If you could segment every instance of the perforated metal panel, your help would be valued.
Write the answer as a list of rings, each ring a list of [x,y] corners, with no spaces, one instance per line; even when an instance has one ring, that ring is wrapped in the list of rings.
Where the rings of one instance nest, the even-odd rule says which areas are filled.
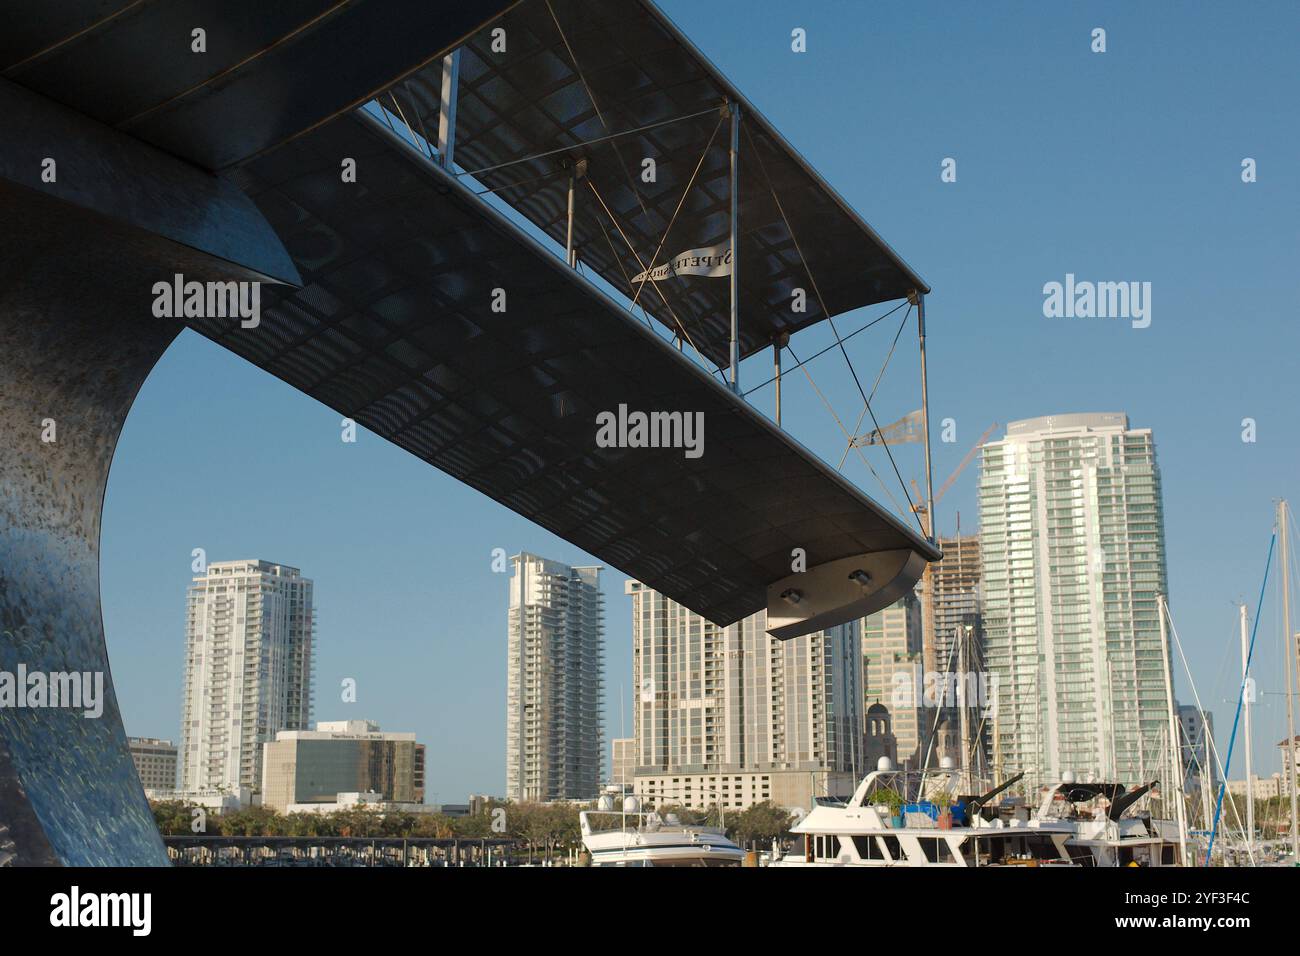
[[[729,121],[720,117],[722,104],[742,98],[648,1],[632,0],[525,0],[461,47],[455,160],[560,243],[565,241],[569,168],[585,158],[590,185],[579,182],[575,236],[580,258],[616,288],[636,295],[630,277],[683,251],[722,243],[729,238]],[[778,333],[795,331],[851,309],[901,297],[928,288],[752,108],[744,106],[741,119],[739,191],[740,344],[742,356],[767,347]],[[643,288],[637,302],[675,332],[680,321],[692,343],[719,367],[728,363],[730,299],[726,278],[678,277]],[[436,132],[441,90],[441,64],[432,64],[390,90],[412,127]],[[574,145],[683,117],[694,117],[592,145]],[[641,175],[645,158],[656,160],[655,182],[645,182]],[[493,51],[493,29],[505,29],[506,51]],[[794,289],[804,289],[806,311],[795,311]],[[568,145],[563,152],[518,162]]]
[[[513,510],[721,625],[732,622],[766,605],[765,586],[789,573],[792,547],[806,548],[810,565],[865,552],[906,547],[934,556],[929,545],[514,226],[368,117],[353,113],[247,166],[236,176],[283,239],[305,281],[301,291],[267,287],[260,327],[241,330],[235,320],[191,320],[192,327]],[[597,448],[596,416],[623,403],[633,411],[704,412],[704,455],[692,460],[680,449]],[[358,183],[340,183],[340,158],[357,159]],[[506,311],[492,311],[493,289],[505,289]]]

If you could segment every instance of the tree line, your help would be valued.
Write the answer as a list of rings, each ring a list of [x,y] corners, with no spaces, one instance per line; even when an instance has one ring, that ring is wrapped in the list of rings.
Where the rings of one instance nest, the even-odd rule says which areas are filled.
[[[162,835],[278,836],[301,837],[374,837],[458,839],[509,839],[525,849],[530,856],[549,857],[582,848],[578,815],[582,807],[572,804],[512,803],[491,801],[475,814],[464,816],[403,811],[384,811],[359,805],[322,813],[306,812],[281,813],[271,807],[253,806],[227,812],[203,811],[183,801],[163,801],[150,804]],[[725,831],[738,845],[750,849],[768,849],[774,839],[787,840],[793,820],[788,812],[770,802],[763,802],[725,816]],[[683,824],[718,826],[720,814],[715,806],[703,811],[671,806],[658,807],[661,817],[674,812]]]

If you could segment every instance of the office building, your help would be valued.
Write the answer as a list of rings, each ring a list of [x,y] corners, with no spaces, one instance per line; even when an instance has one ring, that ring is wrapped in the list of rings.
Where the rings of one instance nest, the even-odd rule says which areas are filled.
[[[1164,685],[1157,594],[1167,590],[1160,474],[1151,429],[1132,429],[1123,413],[1058,415],[1010,423],[1004,438],[983,445],[979,492],[983,609],[987,668],[998,678],[993,760],[1007,770],[1024,770],[1029,786],[1053,782],[1068,770],[1082,779],[1111,778],[1133,785],[1150,769],[1167,762],[1169,704]]]
[[[261,789],[262,746],[283,730],[307,730],[312,717],[312,670],[314,631],[313,584],[295,568],[254,559],[210,564],[205,574],[195,577],[188,593],[185,670],[180,759],[182,791]]]
[[[174,741],[151,738],[127,737],[128,746],[143,788],[149,790],[171,791],[177,786],[177,765],[178,749]]]
[[[632,786],[636,763],[635,737],[627,738],[616,738],[612,740],[611,755],[611,785],[629,790]]]
[[[507,733],[507,798],[514,801],[590,800],[597,795],[603,776],[603,667],[604,605],[599,583],[600,567],[572,567],[525,553],[512,557],[508,620]]]
[[[1219,779],[1215,763],[1213,739],[1213,713],[1204,713],[1194,705],[1179,705],[1177,709],[1183,765],[1188,791],[1198,788],[1204,779],[1211,790],[1217,789]]]
[[[633,606],[635,791],[652,802],[697,807],[717,804],[730,811],[768,800],[784,806],[808,808],[814,796],[849,794],[863,769],[860,621],[782,642],[767,636],[765,610],[727,627],[719,627],[636,581],[625,585]]]
[[[296,805],[403,804],[423,804],[425,787],[425,746],[416,742],[414,733],[382,732],[377,724],[362,719],[318,723],[314,731],[279,731],[275,740],[264,745],[264,758],[262,803],[283,812]]]
[[[1288,740],[1284,738],[1278,745],[1282,753],[1282,770],[1281,779],[1285,792],[1289,794],[1294,786],[1294,780],[1297,758],[1300,754],[1300,735],[1296,735],[1288,745]]]
[[[1286,788],[1281,774],[1275,773],[1270,776],[1264,777],[1253,775],[1251,789],[1254,801],[1262,801],[1286,796],[1290,793]],[[1236,796],[1244,796],[1247,791],[1247,784],[1245,779],[1228,781],[1226,789],[1230,793]]]
[[[862,643],[864,704],[867,714],[864,754],[866,769],[874,769],[880,757],[888,757],[897,767],[918,768],[924,758],[923,743],[927,733],[923,704],[922,610],[919,598],[909,595],[862,620]]]

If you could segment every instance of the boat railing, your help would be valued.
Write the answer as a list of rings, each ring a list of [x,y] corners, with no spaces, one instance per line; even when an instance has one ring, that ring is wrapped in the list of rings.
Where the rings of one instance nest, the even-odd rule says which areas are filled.
[[[581,812],[580,818],[587,833],[602,834],[623,832],[634,835],[640,833],[660,833],[711,834],[725,837],[725,828],[704,824],[693,824],[667,820],[652,811],[623,812],[616,810],[610,811],[590,810]]]

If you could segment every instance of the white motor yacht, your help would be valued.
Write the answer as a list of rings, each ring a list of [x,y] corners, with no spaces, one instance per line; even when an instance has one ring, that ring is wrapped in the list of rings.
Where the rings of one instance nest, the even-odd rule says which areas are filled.
[[[772,865],[777,866],[968,867],[998,865],[1072,865],[1066,844],[1072,832],[1064,827],[1046,832],[1031,826],[1026,813],[1023,819],[986,818],[985,809],[998,794],[1020,778],[1014,777],[988,793],[970,797],[952,796],[957,776],[949,767],[929,772],[894,769],[889,758],[881,758],[877,770],[867,776],[848,800],[817,798],[814,807],[791,831],[803,837],[803,846]]]
[[[615,810],[609,797],[602,797],[597,809],[580,812],[579,819],[583,843],[591,856],[592,866],[739,866],[744,862],[745,852],[727,837],[721,828],[683,824],[672,812],[662,816],[653,811],[641,812],[636,796],[624,797],[623,809]]]
[[[1041,830],[1066,830],[1071,833],[1066,846],[1072,859],[1079,865],[1101,867],[1146,866],[1180,866],[1177,824],[1173,821],[1156,819],[1146,812],[1127,812],[1155,786],[1155,781],[1130,792],[1121,784],[1101,782],[1079,784],[1067,773],[1060,783],[1047,789],[1032,822]]]
[[[1036,814],[1024,806],[997,808],[992,804],[999,794],[1021,778],[1019,774],[980,796],[962,796],[957,791],[959,778],[949,762],[939,771],[895,770],[888,758],[882,758],[876,771],[868,775],[849,799],[818,798],[812,810],[791,829],[804,841],[773,866],[891,866],[918,867],[1175,865],[1177,858],[1177,835],[1165,821],[1152,820],[1148,814],[1123,815],[1152,785],[1130,792],[1118,784],[1077,784],[1069,777],[1047,791]]]

